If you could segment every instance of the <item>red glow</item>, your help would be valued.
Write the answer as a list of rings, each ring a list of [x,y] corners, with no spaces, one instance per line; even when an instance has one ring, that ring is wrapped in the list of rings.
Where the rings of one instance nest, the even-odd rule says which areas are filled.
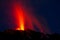
[[[17,30],[24,30],[24,18],[23,14],[24,14],[22,7],[19,7],[17,4],[15,7],[16,16],[18,21],[18,26],[20,26],[15,29]]]
[[[41,25],[41,24],[33,14],[32,16],[33,13],[28,12],[31,11],[21,5],[19,4],[20,5],[16,4],[14,6],[14,11],[17,22],[16,22],[18,26],[17,26],[16,30],[28,30],[26,29],[36,30],[34,26],[35,24],[36,25],[40,32],[47,33],[45,32],[49,33],[46,28]],[[34,23],[34,25],[32,24]]]

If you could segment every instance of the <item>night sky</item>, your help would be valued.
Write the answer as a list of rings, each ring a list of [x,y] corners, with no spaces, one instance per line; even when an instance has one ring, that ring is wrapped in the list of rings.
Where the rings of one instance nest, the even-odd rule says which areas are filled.
[[[44,18],[45,20],[46,18],[47,24],[47,25],[51,31],[51,32],[56,33],[60,33],[60,4],[58,0],[31,0],[30,2],[30,6],[32,6],[34,8],[35,14],[37,17],[39,16],[43,16]],[[6,0],[7,1],[3,0],[0,0],[0,31],[2,31],[9,28],[12,28],[12,23],[9,27],[7,19],[8,20],[11,18],[7,16],[10,15],[12,14],[6,14],[11,12],[9,10],[11,7],[10,5],[12,4],[6,4],[10,2]],[[6,12],[7,9],[9,11]],[[13,19],[13,18],[12,17],[12,19]],[[38,19],[39,19],[40,18],[38,18]],[[12,20],[11,19],[11,21],[12,21]],[[14,25],[13,24],[13,26],[14,26]]]

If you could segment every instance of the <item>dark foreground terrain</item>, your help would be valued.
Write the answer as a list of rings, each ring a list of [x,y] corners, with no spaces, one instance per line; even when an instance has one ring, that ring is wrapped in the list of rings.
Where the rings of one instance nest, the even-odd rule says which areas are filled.
[[[3,32],[0,32],[0,40],[60,40],[60,34],[55,34],[57,33],[53,34],[45,34],[38,32],[37,32],[30,30],[23,31],[19,30],[21,31],[15,30],[7,30]]]

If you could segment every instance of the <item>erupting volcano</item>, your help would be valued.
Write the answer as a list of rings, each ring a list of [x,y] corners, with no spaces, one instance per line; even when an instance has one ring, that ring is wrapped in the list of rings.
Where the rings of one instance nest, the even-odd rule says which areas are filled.
[[[24,30],[30,29],[30,30],[34,30],[35,31],[36,29],[35,28],[37,28],[39,31],[43,33],[50,33],[49,30],[45,26],[43,27],[40,22],[37,19],[33,14],[32,12],[29,12],[30,10],[29,10],[23,6],[23,4],[15,3],[13,7],[14,15],[16,19],[16,24],[17,24],[16,30],[23,30],[24,31]],[[34,26],[34,25],[36,25]],[[37,26],[35,27],[35,26]]]

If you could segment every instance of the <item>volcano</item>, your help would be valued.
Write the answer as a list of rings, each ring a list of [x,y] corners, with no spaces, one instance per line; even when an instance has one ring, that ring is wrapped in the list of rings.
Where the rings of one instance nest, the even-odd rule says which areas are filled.
[[[36,31],[37,30],[44,33],[51,33],[47,26],[45,26],[43,22],[38,20],[35,16],[33,12],[30,10],[33,10],[32,6],[31,8],[27,8],[21,3],[13,2],[15,3],[11,5],[13,5],[12,8],[12,12],[14,13],[12,13],[15,19],[14,22],[16,25],[15,29],[13,30],[23,30],[23,31],[28,29]],[[42,25],[42,23],[43,23],[43,24]]]

